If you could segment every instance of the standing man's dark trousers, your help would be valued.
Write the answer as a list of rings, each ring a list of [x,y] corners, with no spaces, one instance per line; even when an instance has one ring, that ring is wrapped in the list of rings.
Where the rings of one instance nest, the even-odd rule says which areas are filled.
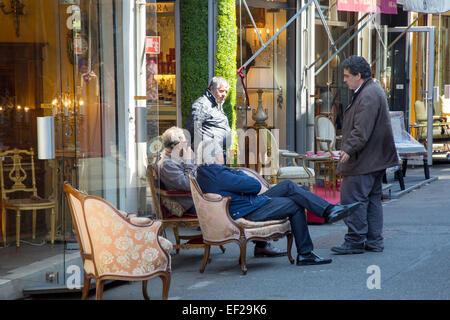
[[[245,216],[245,219],[253,221],[263,221],[289,218],[298,254],[306,254],[313,251],[313,244],[310,236],[306,219],[305,210],[306,209],[319,216],[324,216],[326,210],[331,204],[314,194],[307,191],[302,187],[291,181],[287,180],[279,183],[262,194],[272,199],[266,203],[261,207]]]
[[[383,225],[382,192],[382,180],[385,170],[379,171],[363,175],[348,176],[344,176],[341,183],[341,204],[349,204],[358,201],[362,204],[355,212],[344,220],[348,228],[348,232],[345,236],[345,241],[352,244],[363,244],[370,248],[383,250],[384,246],[382,233]]]

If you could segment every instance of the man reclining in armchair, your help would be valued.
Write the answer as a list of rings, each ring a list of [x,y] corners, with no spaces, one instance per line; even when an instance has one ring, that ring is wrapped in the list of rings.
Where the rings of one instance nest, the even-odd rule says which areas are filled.
[[[319,216],[324,218],[327,223],[335,222],[350,215],[360,206],[359,202],[346,205],[337,205],[331,204],[318,196],[309,192],[290,180],[283,181],[258,196],[262,185],[255,179],[240,171],[229,168],[225,166],[221,147],[212,141],[207,141],[202,146],[203,164],[197,168],[197,182],[204,193],[214,193],[230,197],[229,211],[232,218],[236,220],[243,217],[251,221],[263,221],[289,218],[298,254],[296,264],[301,265],[314,265],[331,263],[332,259],[324,259],[313,253],[313,245],[308,228],[305,213],[305,208]]]

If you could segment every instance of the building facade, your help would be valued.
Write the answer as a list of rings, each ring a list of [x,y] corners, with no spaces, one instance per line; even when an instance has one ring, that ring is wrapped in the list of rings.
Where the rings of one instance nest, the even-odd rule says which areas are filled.
[[[35,239],[31,239],[33,222],[30,214],[23,213],[20,219],[20,248],[16,250],[17,220],[13,212],[6,212],[2,219],[6,241],[0,255],[8,255],[8,263],[1,257],[0,277],[8,286],[8,271],[42,260],[53,262],[52,267],[37,268],[35,274],[22,281],[20,288],[36,286],[46,281],[46,274],[50,271],[59,273],[57,284],[64,285],[70,274],[66,268],[80,259],[72,248],[76,246],[76,237],[61,185],[66,181],[83,191],[104,198],[121,210],[145,216],[152,216],[151,197],[146,178],[146,166],[162,148],[159,136],[170,126],[184,126],[193,99],[202,94],[212,76],[218,73],[218,17],[225,3],[234,5],[236,52],[231,52],[235,70],[252,60],[244,70],[244,84],[248,89],[248,104],[240,77],[236,74],[232,80],[235,99],[230,104],[230,115],[234,128],[248,129],[254,126],[253,112],[260,102],[268,117],[266,123],[268,128],[279,130],[279,147],[303,153],[314,150],[314,117],[323,113],[332,118],[339,132],[343,109],[352,95],[343,83],[339,62],[353,54],[361,54],[374,64],[374,74],[385,85],[393,110],[404,110],[410,123],[415,122],[413,106],[429,72],[423,50],[430,32],[412,34],[388,50],[389,43],[395,41],[396,27],[407,27],[419,14],[403,11],[399,5],[397,15],[366,15],[362,12],[338,11],[335,0],[318,1],[321,11],[316,10],[313,0],[235,0],[145,0],[34,0],[3,1],[0,14],[0,151],[33,148],[38,196],[56,201],[55,244],[50,246],[51,218],[42,211],[37,215]],[[419,17],[417,24],[435,29],[434,84],[441,95],[445,94],[445,84],[449,84],[449,13]],[[46,128],[38,128],[38,118],[50,117],[52,125],[50,139],[39,142]],[[265,84],[252,79],[251,69],[266,72]],[[424,70],[415,68],[414,61],[423,62]],[[23,257],[30,254],[35,258],[24,263]],[[11,168],[4,166],[2,174],[7,174]],[[406,66],[408,70],[398,70],[398,66]],[[397,82],[399,73],[403,82]]]

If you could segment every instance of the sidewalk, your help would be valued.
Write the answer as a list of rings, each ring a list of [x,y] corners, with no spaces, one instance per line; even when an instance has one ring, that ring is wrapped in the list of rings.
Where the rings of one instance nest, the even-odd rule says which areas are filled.
[[[223,255],[218,247],[212,247],[211,252],[212,261],[207,266],[204,273],[200,275],[199,270],[203,256],[203,250],[183,250],[177,255],[172,255],[172,276],[169,300],[199,300],[212,299],[216,300],[269,299],[279,300],[308,299],[450,299],[450,213],[447,192],[450,188],[450,164],[435,164],[430,169],[431,183],[423,184],[424,176],[422,167],[408,168],[405,183],[407,192],[400,193],[399,198],[384,201],[384,224],[385,250],[381,253],[366,252],[360,255],[341,256],[332,254],[331,247],[342,243],[347,228],[342,221],[329,225],[310,225],[309,230],[315,246],[315,252],[323,257],[333,258],[333,263],[328,265],[300,267],[289,263],[287,257],[269,258],[253,258],[253,244],[248,244],[247,253],[248,274],[243,276],[238,264],[239,250],[236,244],[226,244],[226,251]],[[127,299],[142,300],[141,283],[116,282],[104,288],[103,300]],[[149,281],[148,290],[151,299],[161,300],[161,279],[155,278]],[[369,289],[367,283],[374,266],[380,271],[381,278],[380,289]],[[60,294],[56,296],[36,295],[32,299],[79,299],[82,295],[78,292],[74,294]],[[388,177],[388,182],[392,184],[392,195],[398,194],[400,188],[398,182]],[[273,244],[278,247],[285,248],[287,240],[283,239]],[[93,290],[88,299],[96,299]],[[172,240],[172,231],[167,231],[168,237]],[[4,289],[0,283],[0,292]]]

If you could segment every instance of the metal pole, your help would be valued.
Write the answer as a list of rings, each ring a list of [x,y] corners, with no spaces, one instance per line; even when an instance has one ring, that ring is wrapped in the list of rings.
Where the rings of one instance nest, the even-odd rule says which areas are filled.
[[[395,43],[399,41],[399,40],[415,23],[421,16],[422,15],[419,15],[402,33],[387,47],[386,51],[388,51]],[[380,56],[377,56],[370,64],[371,66],[379,60]]]
[[[350,27],[335,41],[335,45],[336,45],[342,41],[360,22],[370,14],[368,13],[367,13],[362,17],[355,23]],[[323,52],[322,53],[311,65],[306,68],[306,70],[309,70],[311,68],[326,55],[329,51],[329,49],[328,49]]]
[[[257,34],[262,45],[264,46],[264,43],[262,39],[255,23],[252,15],[248,6],[247,5],[246,1],[244,0],[243,1],[244,5],[250,18],[253,25]]]
[[[309,0],[309,2],[298,11],[294,16],[290,18],[288,22],[276,33],[256,52],[255,53],[247,62],[238,69],[240,71],[243,69],[255,59],[274,39],[285,29],[305,10],[311,5],[314,0]],[[244,4],[245,4],[245,0],[244,0]]]
[[[337,49],[334,41],[332,36],[325,19],[319,5],[318,0],[314,0],[315,6],[318,13],[326,32],[329,39],[333,48],[337,51]]]
[[[428,55],[427,64],[428,68],[427,73],[428,73],[427,96],[427,132],[427,150],[428,164],[432,166],[432,156],[433,134],[433,100],[434,72],[434,66],[435,46],[434,48],[435,40],[435,28],[430,27],[429,31],[428,46]]]
[[[343,44],[344,45],[328,59],[315,73],[315,77],[316,76],[334,59],[333,58],[343,50],[351,40],[357,36],[360,31],[378,15],[378,13],[376,13],[372,15],[370,19],[363,24],[350,38]]]

